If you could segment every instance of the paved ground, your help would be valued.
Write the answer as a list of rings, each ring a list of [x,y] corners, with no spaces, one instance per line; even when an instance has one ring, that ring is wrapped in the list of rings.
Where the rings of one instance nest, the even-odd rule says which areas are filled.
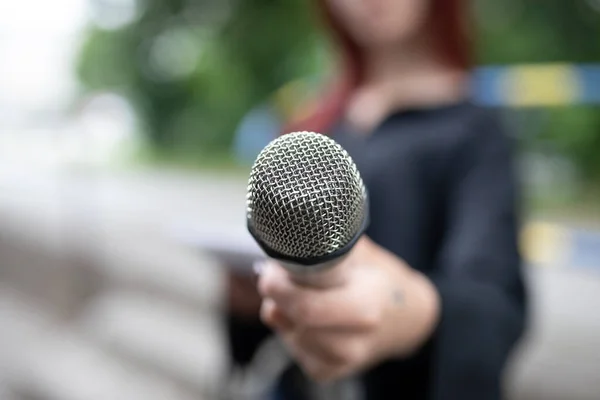
[[[102,400],[215,398],[224,374],[225,357],[219,313],[222,284],[222,273],[212,260],[177,243],[171,234],[186,226],[206,230],[229,228],[243,232],[244,180],[194,176],[163,172],[111,173],[92,174],[81,170],[67,174],[51,168],[30,170],[0,164],[0,400]],[[514,400],[597,400],[600,389],[600,273],[557,267],[530,268],[530,279],[534,294],[534,319],[530,339],[517,358],[507,383]]]

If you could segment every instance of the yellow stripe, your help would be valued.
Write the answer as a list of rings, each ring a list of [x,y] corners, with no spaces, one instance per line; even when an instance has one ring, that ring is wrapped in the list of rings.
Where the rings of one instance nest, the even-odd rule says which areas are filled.
[[[549,266],[554,266],[563,264],[567,262],[569,257],[571,238],[569,232],[556,225],[540,222],[528,224],[523,230],[521,238],[521,249],[526,260],[531,263]]]
[[[510,68],[506,74],[501,80],[501,91],[508,104],[515,106],[546,106],[570,104],[580,97],[581,91],[580,84],[576,70],[567,64],[552,64],[550,65],[524,65]]]
[[[300,80],[295,80],[290,82],[289,82],[277,90],[274,94],[273,99],[275,104],[283,114],[284,119],[290,119],[306,101],[310,88],[307,82]]]

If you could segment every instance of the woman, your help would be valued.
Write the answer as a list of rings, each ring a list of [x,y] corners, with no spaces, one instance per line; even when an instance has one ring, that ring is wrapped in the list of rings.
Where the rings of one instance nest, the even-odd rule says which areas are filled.
[[[493,112],[468,102],[468,49],[463,27],[464,3],[459,0],[325,0],[319,1],[341,47],[344,65],[342,79],[313,116],[288,130],[314,130],[329,134],[352,155],[364,179],[370,195],[371,223],[366,235],[343,262],[344,284],[326,290],[296,286],[277,262],[261,266],[258,287],[262,298],[261,319],[281,336],[303,370],[315,380],[330,381],[353,375],[361,376],[368,399],[429,399],[490,400],[502,398],[502,374],[506,361],[524,329],[526,297],[517,242],[518,224],[515,181],[512,168],[511,144]]]

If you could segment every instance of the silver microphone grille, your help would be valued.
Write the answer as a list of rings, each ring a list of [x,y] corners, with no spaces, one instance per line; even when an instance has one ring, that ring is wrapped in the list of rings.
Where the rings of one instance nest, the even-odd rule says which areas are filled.
[[[261,151],[252,168],[249,179],[247,197],[247,215],[249,228],[256,239],[273,252],[289,259],[309,260],[330,255],[350,244],[363,229],[366,217],[366,190],[358,170],[351,157],[337,142],[322,134],[310,132],[297,132],[284,135],[274,140]]]

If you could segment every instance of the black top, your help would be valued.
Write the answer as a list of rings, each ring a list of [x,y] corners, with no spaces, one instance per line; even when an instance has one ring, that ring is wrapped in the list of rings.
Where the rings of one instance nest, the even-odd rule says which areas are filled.
[[[511,140],[504,131],[494,111],[465,103],[445,107],[394,113],[370,135],[355,133],[341,122],[332,132],[332,137],[348,151],[358,166],[369,192],[371,220],[367,233],[374,241],[402,258],[411,266],[429,276],[439,291],[442,303],[441,320],[433,338],[411,359],[386,362],[366,374],[364,381],[368,399],[439,400],[495,400],[501,398],[502,372],[508,356],[524,329],[526,297],[518,248],[518,217]]]

